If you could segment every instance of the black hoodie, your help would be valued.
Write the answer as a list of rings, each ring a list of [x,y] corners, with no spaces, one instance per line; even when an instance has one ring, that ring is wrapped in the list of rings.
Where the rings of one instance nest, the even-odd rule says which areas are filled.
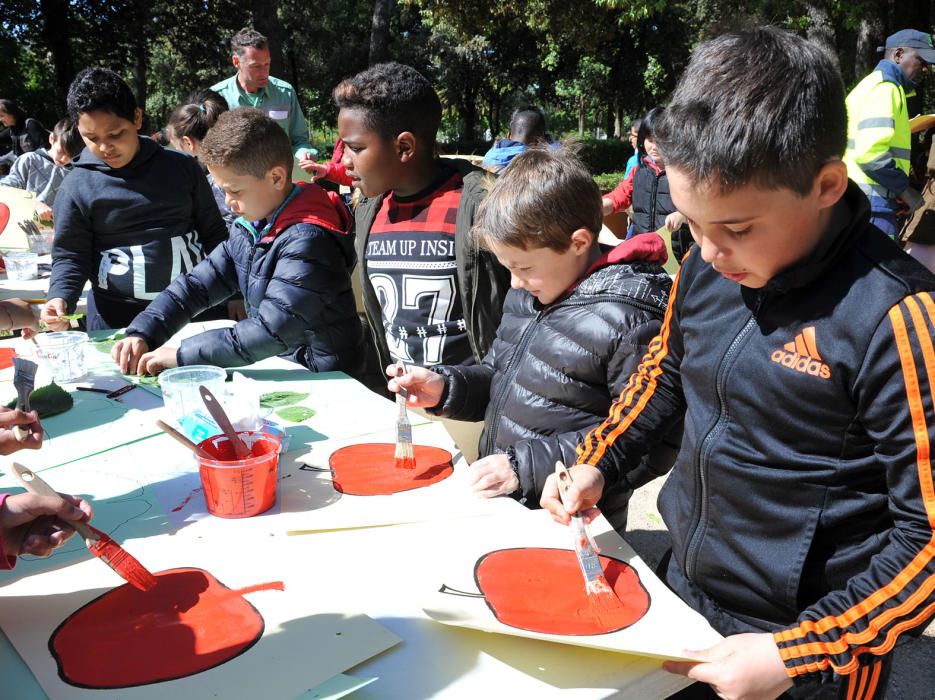
[[[90,279],[96,296],[143,306],[156,297],[177,275],[189,271],[228,236],[205,176],[195,160],[179,153],[163,148],[149,138],[140,137],[140,149],[128,165],[121,168],[112,168],[85,149],[57,195],[54,206],[55,228],[52,273],[48,298],[63,298],[69,311],[73,310],[86,281]],[[124,319],[105,319],[113,327],[126,326],[136,312]]]

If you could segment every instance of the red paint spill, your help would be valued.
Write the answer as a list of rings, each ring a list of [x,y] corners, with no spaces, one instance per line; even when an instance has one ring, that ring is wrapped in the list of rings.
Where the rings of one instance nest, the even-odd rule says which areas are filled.
[[[478,560],[475,571],[477,585],[497,619],[506,625],[539,633],[577,636],[603,634],[619,631],[637,622],[648,612],[650,599],[636,572],[626,563],[604,556],[599,556],[607,581],[623,604],[618,608],[601,608],[587,594],[584,581],[575,553],[569,550],[544,548],[518,548],[493,551]]]
[[[401,469],[396,467],[395,456],[396,443],[365,443],[339,449],[330,456],[329,465],[332,471],[334,488],[341,493],[366,496],[390,494],[425,487],[446,479],[453,473],[452,456],[447,450],[431,446],[413,445],[415,469]]]
[[[177,512],[183,509],[192,499],[196,494],[201,492],[202,488],[199,487],[195,489],[176,507],[171,510],[171,512]]]
[[[244,653],[261,638],[264,628],[263,616],[241,595],[262,590],[285,590],[280,581],[231,590],[220,583],[208,572],[193,568],[167,570],[156,574],[157,584],[150,592],[142,592],[128,585],[118,587],[93,600],[69,616],[55,631],[49,641],[49,648],[57,663],[60,677],[67,683],[80,687],[102,689],[130,687],[166,681],[192,675],[220,665]]]

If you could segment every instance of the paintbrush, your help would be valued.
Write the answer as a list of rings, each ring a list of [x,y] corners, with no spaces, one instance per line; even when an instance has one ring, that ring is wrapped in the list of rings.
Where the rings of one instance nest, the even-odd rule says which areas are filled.
[[[137,560],[107,535],[86,523],[70,521],[62,521],[75,530],[84,540],[89,551],[104,562],[119,575],[136,588],[145,592],[151,590],[157,583],[156,577]],[[14,462],[12,468],[15,478],[30,492],[39,495],[58,497],[60,495],[37,475],[23,465]]]
[[[181,433],[163,421],[158,419],[155,422],[159,428],[195,454],[195,455],[204,459],[215,459],[211,455],[194,443]]]
[[[396,398],[398,413],[396,425],[396,434],[397,438],[394,459],[395,468],[414,469],[416,465],[412,441],[412,431],[407,412],[408,391],[399,386]],[[405,365],[399,360],[396,364],[396,378],[402,377],[405,372]]]
[[[623,605],[606,579],[598,555],[599,550],[581,514],[577,512],[571,516],[570,526],[574,537],[574,547],[583,576],[589,601],[596,609],[611,610],[619,608]],[[561,498],[567,510],[568,491],[573,483],[572,475],[561,461],[557,461],[555,467],[556,477]]]
[[[17,356],[14,360],[14,386],[17,392],[16,408],[26,412],[30,411],[30,395],[34,388],[37,366],[34,362]],[[28,438],[29,434],[28,429],[21,425],[17,425],[12,428],[17,441],[22,442]]]

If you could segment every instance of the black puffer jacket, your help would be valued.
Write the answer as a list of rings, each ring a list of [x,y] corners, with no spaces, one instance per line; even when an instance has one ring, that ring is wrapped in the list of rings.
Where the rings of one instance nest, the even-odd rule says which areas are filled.
[[[515,497],[537,507],[543,485],[558,459],[573,465],[579,439],[604,419],[610,406],[639,363],[660,326],[672,281],[659,265],[666,260],[665,244],[657,234],[647,234],[623,243],[602,258],[570,294],[544,308],[526,290],[511,290],[506,297],[502,321],[491,349],[481,365],[435,367],[435,371],[448,378],[448,392],[443,404],[433,412],[460,420],[486,420],[479,451],[481,456],[513,450],[521,486]],[[675,450],[662,448],[653,462],[655,473],[647,474],[646,481],[666,471],[675,458]]]
[[[294,193],[268,227],[255,236],[251,225],[240,217],[231,228],[230,238],[187,274],[179,277],[127,328],[127,334],[143,337],[152,348],[163,344],[198,313],[229,298],[238,291],[243,293],[248,318],[228,328],[212,330],[182,341],[177,353],[178,365],[211,364],[226,367],[243,366],[277,354],[315,371],[344,371],[355,376],[363,367],[363,338],[352,292],[350,274],[355,262],[351,216],[345,205],[316,185],[296,185]]]

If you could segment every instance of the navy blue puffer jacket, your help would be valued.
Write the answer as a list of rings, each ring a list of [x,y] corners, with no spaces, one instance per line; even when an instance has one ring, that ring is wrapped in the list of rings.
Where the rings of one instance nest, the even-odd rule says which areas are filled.
[[[257,232],[240,217],[231,228],[230,237],[189,273],[179,277],[128,326],[127,335],[142,337],[152,349],[163,344],[195,315],[241,292],[244,298],[248,318],[228,328],[211,330],[182,341],[177,352],[179,366],[204,363],[227,367],[243,366],[277,354],[315,371],[344,371],[352,375],[360,373],[363,360],[362,328],[356,312],[349,274],[356,262],[351,216],[344,203],[317,185],[297,184],[293,193],[269,225]]]

